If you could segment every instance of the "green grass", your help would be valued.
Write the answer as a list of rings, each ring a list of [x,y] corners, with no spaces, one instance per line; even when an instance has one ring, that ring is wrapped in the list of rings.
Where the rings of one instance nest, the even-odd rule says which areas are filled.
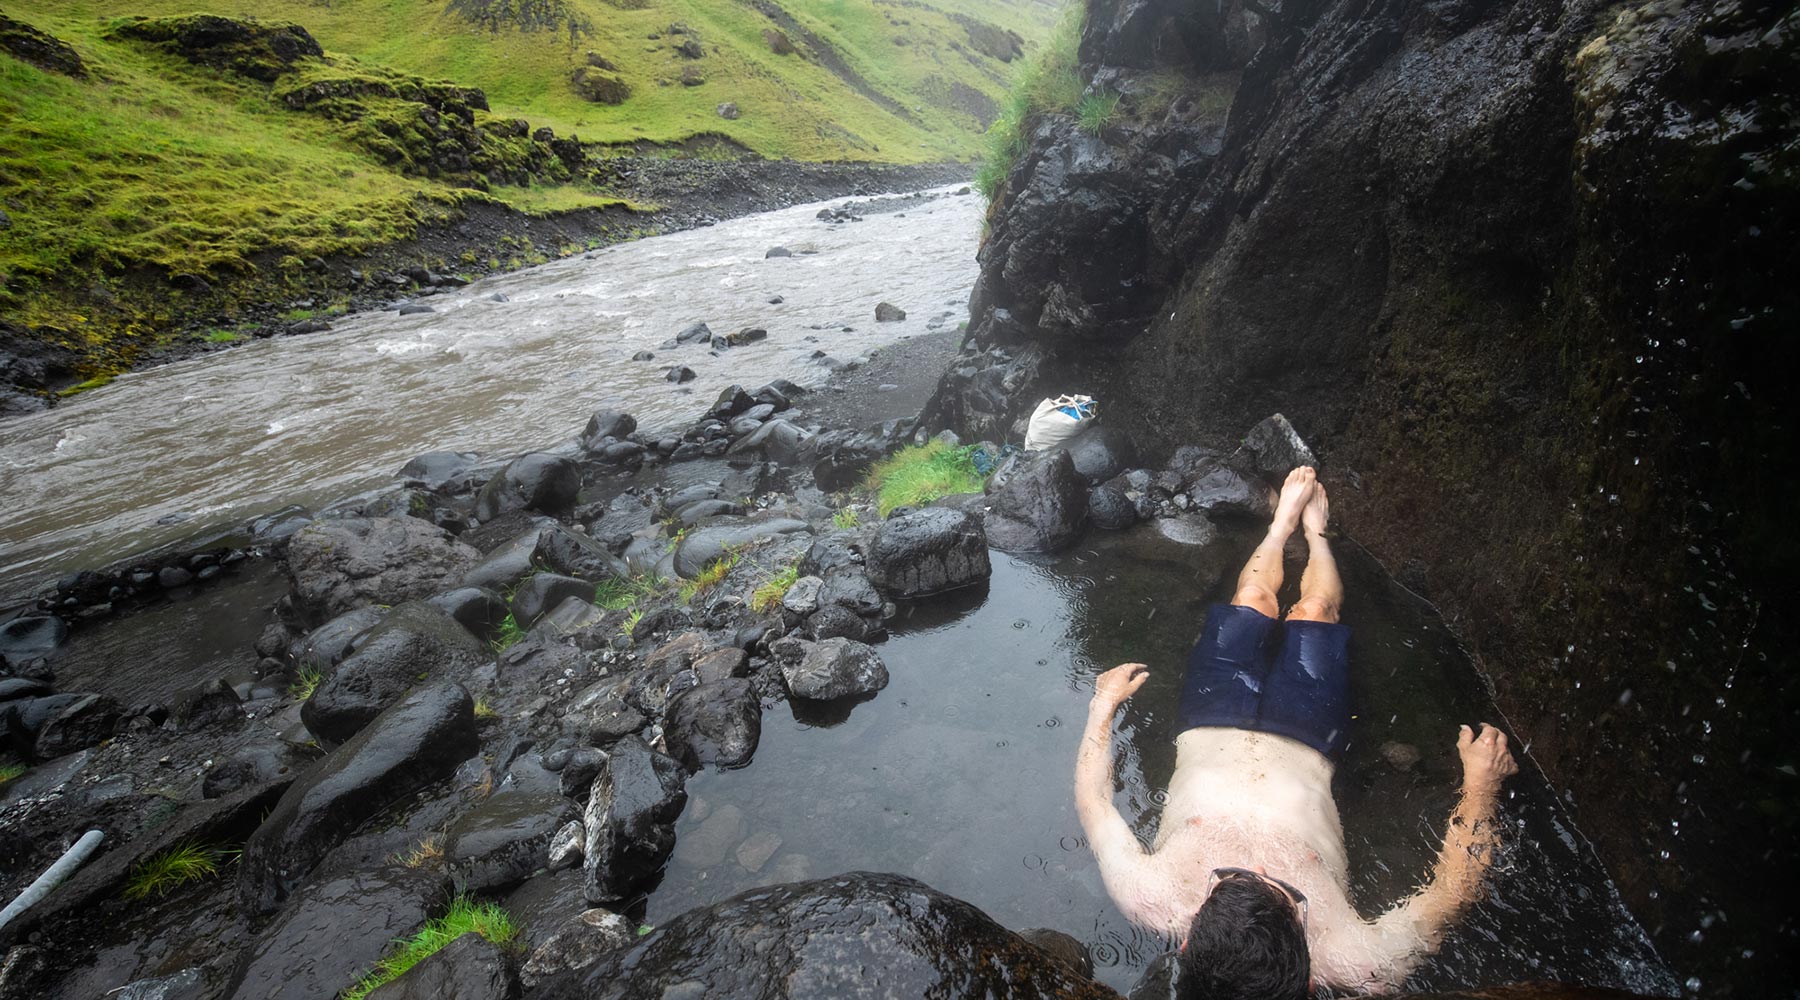
[[[397,947],[342,995],[342,1000],[363,1000],[376,989],[397,978],[465,933],[474,932],[506,950],[519,947],[522,931],[506,911],[497,904],[477,901],[459,895],[445,915],[430,921],[411,937],[397,941]]]
[[[1115,92],[1103,91],[1098,93],[1088,94],[1080,98],[1075,109],[1075,115],[1078,127],[1088,134],[1097,136],[1114,120],[1121,96]]]
[[[860,514],[855,508],[847,507],[837,511],[832,518],[832,523],[836,528],[844,530],[852,529],[860,525]]]
[[[4,785],[20,777],[28,772],[29,768],[26,764],[10,759],[0,760],[0,785]]]
[[[304,701],[310,698],[326,677],[326,670],[318,663],[310,660],[301,664],[295,673],[294,679],[289,688],[289,693],[296,701]]]
[[[504,652],[523,638],[527,631],[520,626],[513,614],[509,612],[496,631],[495,637],[490,644],[492,651],[497,654]]]
[[[751,608],[758,612],[766,612],[779,606],[786,593],[799,577],[798,563],[791,563],[779,571],[768,581],[757,588],[752,595]]]
[[[864,486],[876,495],[879,512],[884,517],[897,507],[917,506],[947,495],[982,491],[986,478],[976,471],[971,458],[975,446],[952,447],[941,441],[934,440],[922,446],[904,448],[872,466],[864,481]]]
[[[628,638],[632,638],[635,629],[642,620],[645,613],[643,609],[635,609],[627,617],[621,625],[621,634]]]
[[[662,580],[654,576],[644,575],[625,580],[614,578],[603,581],[597,586],[593,601],[596,606],[606,610],[626,610],[632,608],[640,601],[661,591],[664,585]]]
[[[473,701],[473,717],[478,720],[490,720],[499,718],[499,712],[485,696],[478,696]]]
[[[711,562],[693,578],[683,583],[678,594],[679,600],[685,604],[691,603],[695,597],[705,593],[719,585],[736,565],[740,557],[739,553],[733,552]]]
[[[999,115],[984,136],[983,155],[973,183],[991,202],[1024,149],[1030,123],[1037,115],[1047,113],[1074,114],[1085,87],[1078,73],[1077,51],[1085,17],[1084,4],[1070,3],[1040,49],[1018,68]]]
[[[138,862],[127,877],[124,895],[129,899],[138,900],[164,895],[183,884],[216,874],[221,864],[230,859],[236,852],[217,845],[191,842],[178,845]]]
[[[210,343],[232,343],[241,339],[242,335],[234,331],[215,329],[207,332],[201,339]]]

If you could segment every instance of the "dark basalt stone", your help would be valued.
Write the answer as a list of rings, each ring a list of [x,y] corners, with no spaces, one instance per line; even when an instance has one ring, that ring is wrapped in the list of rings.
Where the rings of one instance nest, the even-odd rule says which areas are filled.
[[[442,610],[480,641],[487,642],[492,640],[509,612],[507,602],[498,592],[482,587],[464,587],[431,597],[428,603]]]
[[[436,451],[419,455],[408,461],[397,473],[397,477],[409,485],[415,485],[430,491],[449,493],[465,493],[481,484],[476,472],[481,458],[477,454],[446,451]]]
[[[521,628],[528,629],[541,618],[569,598],[591,600],[595,594],[595,584],[582,579],[551,573],[539,573],[530,577],[515,591],[511,604],[514,619]]]
[[[286,792],[245,844],[239,863],[238,900],[248,914],[272,913],[327,852],[362,824],[396,800],[450,774],[479,749],[471,697],[459,684],[443,681],[416,688],[310,770]]]
[[[357,650],[335,668],[302,707],[301,716],[311,733],[330,744],[348,740],[424,678],[462,678],[487,659],[487,650],[462,626],[440,609],[426,602],[410,602],[395,608],[359,642]]]
[[[586,835],[584,865],[586,875],[585,896],[591,904],[615,903],[629,897],[643,882],[660,870],[674,845],[674,824],[686,802],[685,772],[678,762],[647,747],[635,737],[626,737],[611,745],[605,764],[594,779],[584,819]]]
[[[739,767],[749,763],[759,741],[761,710],[760,701],[750,682],[741,678],[728,678],[700,684],[682,693],[670,703],[664,735],[671,754],[691,769],[712,765],[726,768]]]
[[[504,792],[493,795],[457,819],[445,836],[445,860],[462,876],[467,892],[490,893],[515,885],[546,865],[548,844],[558,828],[579,814],[574,804],[560,794]]]
[[[1067,545],[1078,536],[1086,518],[1087,485],[1075,470],[1072,458],[1067,451],[1052,451],[1028,457],[991,496],[992,507],[984,520],[989,546],[1007,552],[1049,552]]]
[[[548,526],[540,535],[531,557],[532,564],[565,575],[596,583],[609,579],[629,577],[630,573],[625,563],[604,544],[591,536],[578,533],[560,525]]]
[[[298,530],[288,542],[287,567],[293,582],[293,596],[302,613],[314,621],[324,621],[359,607],[374,604],[396,605],[411,599],[422,599],[455,584],[479,559],[479,553],[439,528],[417,518],[370,518],[350,517],[311,522]]]
[[[482,489],[476,500],[475,516],[484,522],[506,512],[524,509],[554,516],[565,516],[574,506],[582,482],[578,465],[570,458],[542,453],[531,453],[515,459],[494,475]]]
[[[834,877],[755,890],[674,917],[631,949],[605,954],[586,969],[562,973],[543,982],[537,994],[543,1000],[623,1000],[647,997],[730,997],[734,1000],[776,1000],[829,997],[1006,997],[1012,1000],[1117,1000],[1117,994],[1083,977],[970,905],[903,876],[856,872]]]
[[[472,931],[460,936],[391,982],[368,994],[367,1000],[516,1000],[520,994],[520,984],[511,959],[499,946]]]
[[[877,589],[895,598],[913,598],[949,590],[986,579],[991,573],[986,536],[980,518],[966,512],[943,509],[927,509],[885,521],[880,525],[867,555],[868,579]]]
[[[386,616],[388,609],[379,607],[363,607],[337,616],[290,645],[288,651],[290,659],[296,666],[328,669],[337,665],[355,650],[357,642]]]

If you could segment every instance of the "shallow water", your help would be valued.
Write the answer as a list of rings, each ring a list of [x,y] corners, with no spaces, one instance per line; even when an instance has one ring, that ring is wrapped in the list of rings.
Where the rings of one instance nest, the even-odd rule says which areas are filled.
[[[329,333],[265,341],[128,375],[46,412],[0,422],[0,597],[15,597],[69,569],[89,567],[290,503],[323,504],[385,481],[412,455],[441,448],[506,455],[572,437],[601,405],[626,409],[646,428],[682,427],[719,390],[735,381],[750,386],[779,377],[822,382],[825,370],[808,357],[817,349],[846,360],[891,341],[962,321],[975,272],[982,199],[946,191],[859,222],[830,224],[814,219],[821,203],[735,219],[707,228],[629,243],[483,281],[424,300],[439,311],[429,314],[365,313],[337,320]],[[697,320],[723,335],[751,325],[768,329],[768,340],[711,356],[699,345],[662,351],[659,345]],[[872,315],[879,301],[890,301],[909,313],[905,321],[876,324]],[[679,388],[663,379],[670,364],[690,365],[699,378]],[[776,244],[797,256],[764,259]],[[643,349],[657,352],[653,362],[629,360]]]
[[[1141,660],[1152,665],[1152,679],[1122,712],[1116,746],[1119,809],[1148,842],[1174,760],[1167,734],[1184,659],[1210,601],[1229,597],[1230,580],[1255,540],[1243,536],[1201,550],[1178,548],[1142,532],[1093,536],[1061,558],[1031,561],[997,554],[989,587],[913,606],[880,649],[893,680],[870,701],[806,714],[785,703],[765,715],[762,743],[750,767],[694,776],[673,860],[647,907],[650,924],[760,884],[862,869],[905,873],[979,906],[1011,928],[1053,926],[1087,943],[1102,981],[1126,991],[1168,943],[1129,926],[1106,897],[1073,809],[1071,772],[1095,674],[1119,661]],[[1341,546],[1349,596],[1344,618],[1353,628],[1355,730],[1335,788],[1343,812],[1355,899],[1366,914],[1378,913],[1421,881],[1439,843],[1461,771],[1452,745],[1458,723],[1498,719],[1466,657],[1428,608],[1402,591],[1353,546]],[[1519,830],[1493,882],[1494,891],[1412,983],[1422,989],[1549,978],[1667,993],[1675,986],[1577,834],[1567,827],[1544,780],[1527,766],[1510,784],[1507,817]],[[1423,758],[1411,771],[1398,771],[1379,752],[1389,741],[1416,745]]]

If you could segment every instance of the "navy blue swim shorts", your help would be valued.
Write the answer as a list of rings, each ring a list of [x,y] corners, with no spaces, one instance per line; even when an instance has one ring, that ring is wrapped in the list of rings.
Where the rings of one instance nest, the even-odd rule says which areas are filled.
[[[1348,745],[1349,727],[1348,627],[1342,624],[1307,621],[1277,621],[1247,606],[1216,604],[1211,607],[1199,639],[1189,658],[1177,716],[1178,732],[1197,727],[1226,727],[1266,732],[1296,739],[1335,761]]]

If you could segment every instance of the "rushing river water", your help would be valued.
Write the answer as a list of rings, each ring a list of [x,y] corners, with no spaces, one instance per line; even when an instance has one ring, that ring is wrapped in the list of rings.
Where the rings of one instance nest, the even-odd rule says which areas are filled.
[[[588,412],[605,404],[633,412],[643,428],[679,427],[724,386],[822,374],[814,350],[847,360],[889,341],[962,320],[975,273],[982,201],[943,190],[921,200],[899,199],[860,222],[829,223],[816,219],[819,203],[745,217],[706,228],[634,242],[479,282],[426,300],[434,313],[371,312],[343,318],[330,333],[265,341],[132,374],[49,411],[0,423],[0,597],[14,597],[64,571],[90,567],[289,503],[322,504],[385,481],[412,455],[439,448],[503,454],[542,446],[579,431]],[[712,355],[701,346],[659,347],[694,321],[725,335],[751,325],[768,329],[768,340]],[[875,323],[875,306],[888,300],[909,313],[902,322]],[[698,379],[677,388],[664,378],[668,366],[693,367]],[[795,256],[764,258],[774,246],[786,246]],[[645,349],[657,353],[653,361],[630,360]]]

